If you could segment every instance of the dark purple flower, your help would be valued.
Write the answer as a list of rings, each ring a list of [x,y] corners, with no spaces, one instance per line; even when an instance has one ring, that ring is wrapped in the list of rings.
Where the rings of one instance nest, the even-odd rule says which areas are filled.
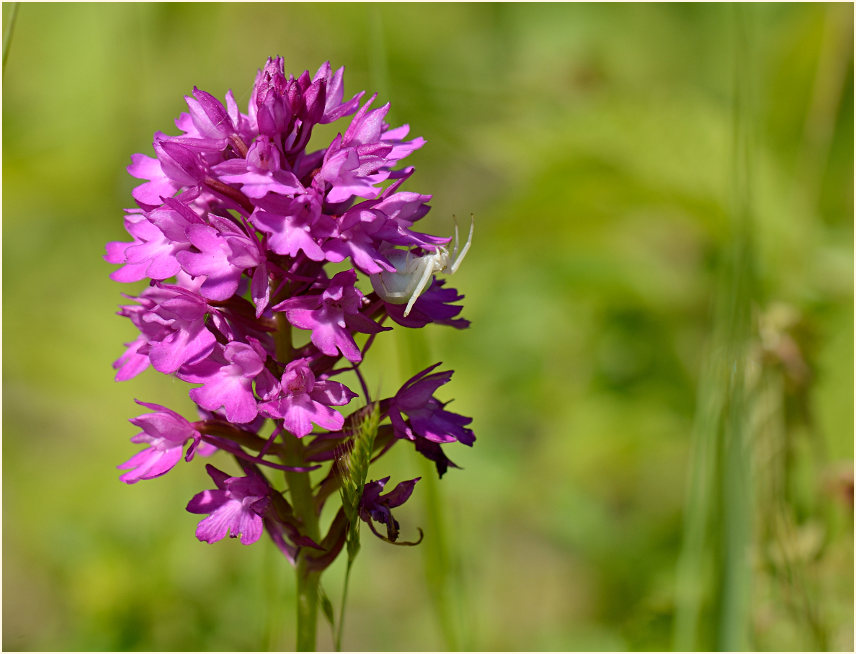
[[[147,443],[149,447],[137,453],[130,459],[117,467],[121,470],[131,470],[119,478],[129,485],[143,479],[150,479],[164,474],[173,468],[182,456],[184,445],[189,441],[198,442],[201,435],[187,420],[177,413],[163,406],[137,401],[139,404],[155,411],[130,419],[131,423],[144,430],[130,439],[135,443]]]
[[[460,468],[446,456],[441,446],[437,443],[424,439],[419,438],[413,441],[415,450],[434,463],[439,476],[437,477],[442,478],[447,471],[449,467]]]
[[[386,525],[387,535],[386,539],[392,542],[397,541],[399,533],[399,522],[392,516],[391,509],[401,505],[409,498],[413,491],[415,484],[422,478],[419,477],[399,483],[393,490],[381,496],[381,492],[390,478],[389,476],[383,479],[366,483],[359,504],[359,517],[366,522],[374,533],[383,539],[374,526],[373,521]]]
[[[205,467],[217,486],[217,490],[206,490],[193,497],[187,505],[187,511],[197,514],[211,514],[198,524],[196,531],[197,538],[201,541],[211,543],[221,540],[228,534],[233,538],[241,537],[241,544],[248,545],[254,543],[260,538],[263,530],[263,518],[270,503],[270,487],[260,476],[231,477],[209,464]]]
[[[441,364],[437,363],[422,371],[405,383],[391,401],[389,415],[395,432],[398,437],[413,441],[420,438],[436,443],[447,443],[456,441],[471,446],[475,439],[473,432],[466,427],[473,419],[443,410],[445,405],[433,397],[434,392],[442,385],[450,381],[453,371],[447,371],[431,374],[427,374]]]
[[[430,288],[418,297],[408,315],[404,317],[405,305],[386,302],[386,310],[391,319],[403,326],[413,328],[420,328],[430,323],[447,325],[460,329],[466,328],[471,324],[467,319],[454,317],[461,313],[462,307],[451,304],[460,301],[464,298],[454,288],[444,288],[445,280],[440,280],[435,278]]]
[[[329,407],[345,405],[356,395],[342,383],[326,380],[318,381],[308,365],[308,359],[296,359],[286,366],[278,391],[272,394],[273,398],[261,405],[262,413],[270,417],[282,419],[286,428],[300,439],[312,431],[312,423],[329,430],[340,430],[345,422],[342,415]]]

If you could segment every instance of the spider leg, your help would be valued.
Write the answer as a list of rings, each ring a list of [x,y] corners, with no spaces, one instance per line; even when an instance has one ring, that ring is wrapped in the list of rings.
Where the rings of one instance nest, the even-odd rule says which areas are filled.
[[[420,279],[418,284],[414,290],[403,314],[404,317],[408,317],[413,305],[427,284],[434,271],[434,259],[426,260],[425,269],[421,278]]]
[[[451,255],[451,260],[454,261],[457,255],[458,250],[459,246],[459,238],[458,225],[457,220],[455,215],[453,215],[453,220],[455,227],[453,243],[453,247]]]
[[[453,257],[453,260],[450,266],[450,274],[456,272],[468,251],[471,246],[474,228],[474,219],[471,215],[471,225],[467,242],[461,250],[460,253]]]

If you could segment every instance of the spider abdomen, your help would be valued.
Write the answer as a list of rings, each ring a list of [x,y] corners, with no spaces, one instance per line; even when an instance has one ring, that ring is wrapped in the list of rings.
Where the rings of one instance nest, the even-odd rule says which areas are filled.
[[[419,257],[402,250],[395,250],[386,254],[391,264],[397,268],[395,272],[384,271],[370,276],[370,280],[374,290],[383,300],[395,304],[404,304],[411,298],[424,272],[425,266],[433,265],[433,255],[427,255]]]

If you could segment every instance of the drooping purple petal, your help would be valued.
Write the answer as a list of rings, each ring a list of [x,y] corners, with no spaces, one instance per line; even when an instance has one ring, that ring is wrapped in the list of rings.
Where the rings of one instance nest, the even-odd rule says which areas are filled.
[[[364,487],[359,506],[359,517],[371,526],[374,532],[373,520],[382,524],[386,525],[388,541],[397,542],[399,531],[399,522],[392,516],[391,509],[401,505],[411,496],[415,485],[421,478],[419,477],[399,483],[393,490],[382,496],[381,492],[391,477],[387,477],[383,479],[366,483]]]
[[[456,441],[472,446],[476,436],[467,426],[473,420],[445,410],[444,405],[433,397],[437,389],[451,379],[452,371],[427,374],[441,364],[437,363],[422,371],[405,383],[392,400],[389,414],[396,436],[410,440],[424,439],[436,443],[446,443]]]

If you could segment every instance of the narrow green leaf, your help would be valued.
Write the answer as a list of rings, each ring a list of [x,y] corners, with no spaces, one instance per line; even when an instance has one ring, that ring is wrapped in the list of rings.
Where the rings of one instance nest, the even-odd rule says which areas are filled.
[[[335,639],[335,620],[334,609],[331,601],[325,591],[323,586],[319,585],[319,597],[322,610],[323,613],[330,625],[334,637]]]

